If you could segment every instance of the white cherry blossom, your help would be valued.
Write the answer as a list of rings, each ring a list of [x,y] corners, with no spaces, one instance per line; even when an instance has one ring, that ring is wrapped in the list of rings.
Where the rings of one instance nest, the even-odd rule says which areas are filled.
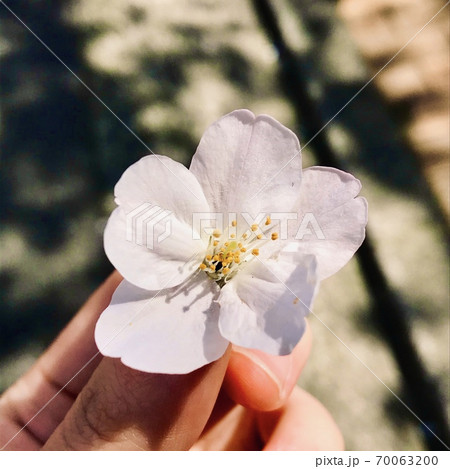
[[[165,156],[155,155],[144,157],[125,171],[115,188],[117,208],[112,213],[105,230],[105,250],[112,263],[124,278],[97,324],[95,334],[96,342],[103,355],[121,358],[123,363],[140,371],[166,373],[187,373],[221,357],[230,343],[278,355],[289,354],[301,338],[305,328],[305,320],[321,280],[336,272],[348,262],[363,241],[367,219],[367,204],[364,198],[357,197],[361,187],[359,181],[349,174],[332,168],[314,167],[302,171],[299,141],[291,131],[267,115],[255,116],[248,110],[237,110],[223,117],[210,126],[202,137],[189,169]],[[154,215],[159,208],[165,219],[158,224]],[[143,217],[133,216],[143,208]],[[151,247],[147,242],[149,234],[153,237]]]

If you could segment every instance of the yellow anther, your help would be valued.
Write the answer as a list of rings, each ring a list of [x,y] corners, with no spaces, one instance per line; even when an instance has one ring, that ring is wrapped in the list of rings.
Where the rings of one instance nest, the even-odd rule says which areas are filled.
[[[237,226],[237,224],[236,220],[233,220],[231,223],[232,226],[235,227]]]
[[[240,252],[244,252],[242,253],[246,252],[246,248],[242,248],[241,247]]]
[[[219,243],[218,239],[217,241],[216,239],[213,243],[213,247],[214,245],[216,247]]]
[[[214,234],[212,235],[216,238],[218,238],[222,235],[221,234],[220,230],[216,229],[215,229],[212,234]]]
[[[207,255],[206,258],[206,260],[211,261],[212,260],[212,256],[211,255]]]
[[[224,245],[226,247],[228,247],[230,243],[229,242],[225,242]]]
[[[237,256],[234,260],[235,263],[238,264],[240,263],[240,258],[238,257]]]
[[[206,269],[207,266],[203,263],[201,264],[200,264],[199,268],[202,270]]]
[[[259,249],[257,248],[255,248],[251,251],[254,256],[258,256],[259,254]]]
[[[243,247],[242,243],[238,243],[238,247],[241,248]]]
[[[219,260],[219,256],[217,255],[216,254],[213,258],[214,261],[218,261]]]
[[[224,267],[222,271],[224,275],[228,274],[230,271],[231,270],[227,267]]]
[[[258,229],[258,224],[252,224],[251,226],[251,230],[253,231],[257,231]]]
[[[269,225],[271,224],[271,220],[270,216],[267,216],[266,220],[265,225]]]
[[[230,238],[234,239],[236,236],[234,233],[232,234],[230,234]]]
[[[271,234],[271,239],[274,240],[278,239],[278,233],[275,232]]]
[[[247,233],[244,233],[242,236],[242,237],[244,240],[247,239],[248,236]]]
[[[258,234],[257,237],[257,239],[261,239],[262,238],[262,234]]]
[[[232,262],[233,260],[233,258],[231,257],[227,257],[225,262],[228,264]]]

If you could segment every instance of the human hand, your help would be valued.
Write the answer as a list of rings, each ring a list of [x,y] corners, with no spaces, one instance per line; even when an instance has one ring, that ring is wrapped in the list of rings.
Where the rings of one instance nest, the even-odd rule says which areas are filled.
[[[311,346],[311,334],[309,328],[292,354],[285,357],[274,357],[252,350],[230,348],[222,358],[187,375],[148,374],[128,368],[117,359],[103,358],[97,350],[94,341],[94,327],[99,316],[109,303],[111,296],[122,277],[114,272],[93,295],[29,372],[4,393],[0,400],[0,447],[9,450],[181,450],[336,450],[343,449],[342,436],[330,415],[320,403],[307,393],[296,386],[297,379],[308,357]]]

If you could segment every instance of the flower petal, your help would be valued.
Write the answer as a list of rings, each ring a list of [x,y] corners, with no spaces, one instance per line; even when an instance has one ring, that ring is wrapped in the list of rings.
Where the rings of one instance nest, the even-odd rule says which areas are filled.
[[[278,260],[270,259],[263,261],[256,259],[244,270],[237,275],[226,285],[222,289],[219,297],[220,311],[219,327],[222,335],[234,344],[249,348],[254,348],[275,355],[284,355],[289,354],[301,338],[305,329],[305,317],[308,313],[317,287],[315,275],[315,260],[313,256],[306,257],[299,255],[294,256],[281,254]]]
[[[201,187],[196,178],[185,166],[165,156],[157,155],[150,155],[142,158],[124,172],[114,189],[117,205],[122,206],[128,211],[134,210],[143,203],[147,202],[173,212],[179,220],[192,226],[192,212],[209,212],[209,207]]]
[[[229,344],[219,333],[218,326],[219,306],[214,300],[218,295],[219,287],[204,274],[197,274],[178,287],[157,292],[152,292],[138,288],[125,280],[120,284],[113,296],[111,303],[98,320],[95,332],[95,340],[102,354],[111,357],[121,357],[122,362],[129,367],[142,371],[155,373],[182,374],[190,372],[221,357]]]
[[[112,214],[105,229],[104,238],[105,252],[116,269],[129,281],[139,287],[151,290],[156,290],[178,285],[188,277],[202,260],[206,246],[192,228],[193,214],[199,212],[208,212],[209,208],[198,181],[184,166],[166,157],[151,155],[143,158],[127,169],[115,187],[116,202],[119,205]]]
[[[314,255],[317,260],[317,274],[319,281],[335,273],[349,261],[364,240],[367,221],[367,201],[362,197],[356,197],[361,189],[360,181],[348,173],[333,168],[321,167],[312,167],[304,170],[302,184],[300,202],[300,211],[297,226],[292,225],[289,230],[289,239],[295,240],[284,249],[288,251],[293,251],[308,255]]]
[[[289,211],[297,199],[301,181],[301,159],[299,142],[294,133],[269,116],[261,115],[256,117],[249,110],[237,110],[223,117],[210,126],[205,132],[194,155],[190,168],[200,182],[211,209],[216,212],[223,211],[252,214]]]

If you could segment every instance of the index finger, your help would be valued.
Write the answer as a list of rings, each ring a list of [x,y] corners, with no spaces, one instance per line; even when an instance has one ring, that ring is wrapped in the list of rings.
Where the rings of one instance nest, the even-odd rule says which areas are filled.
[[[115,271],[94,293],[49,348],[29,371],[2,395],[0,402],[0,419],[4,428],[0,441],[0,446],[8,444],[7,449],[36,449],[42,445],[63,419],[76,397],[87,382],[100,361],[101,357],[94,342],[94,328],[99,315],[108,305],[115,289],[123,278]]]

